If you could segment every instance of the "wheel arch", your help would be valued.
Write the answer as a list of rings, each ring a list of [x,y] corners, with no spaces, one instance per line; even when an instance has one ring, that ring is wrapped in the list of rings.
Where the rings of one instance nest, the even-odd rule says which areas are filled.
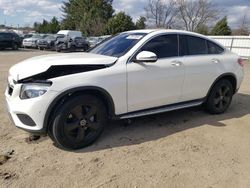
[[[207,94],[206,98],[208,97],[212,89],[217,82],[223,79],[227,79],[228,80],[232,83],[234,95],[237,91],[237,79],[235,74],[231,73],[225,73],[221,75],[213,82],[213,83],[210,87]]]
[[[68,100],[73,97],[79,95],[84,94],[88,94],[93,95],[100,98],[105,104],[107,107],[108,112],[108,116],[111,120],[114,116],[115,118],[115,108],[113,100],[110,94],[104,89],[99,87],[93,86],[86,86],[82,87],[79,87],[67,90],[68,91],[65,91],[59,95],[52,101],[47,110],[45,115],[44,122],[44,130],[48,131],[48,127],[52,124],[51,120],[55,114],[55,113],[59,108],[62,105]]]

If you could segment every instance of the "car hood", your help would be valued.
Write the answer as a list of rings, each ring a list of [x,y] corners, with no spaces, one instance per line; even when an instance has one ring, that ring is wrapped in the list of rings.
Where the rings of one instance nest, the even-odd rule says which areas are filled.
[[[95,54],[89,53],[71,53],[69,54],[59,54],[45,55],[31,58],[17,64],[11,67],[9,71],[10,76],[16,81],[27,78],[40,73],[46,72],[49,68],[53,66],[68,65],[89,65],[87,66],[96,65],[108,65],[106,66],[113,64],[118,58],[114,57]]]

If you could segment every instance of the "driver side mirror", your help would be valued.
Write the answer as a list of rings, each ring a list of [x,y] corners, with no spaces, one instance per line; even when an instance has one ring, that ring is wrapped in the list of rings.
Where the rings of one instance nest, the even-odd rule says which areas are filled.
[[[155,63],[158,59],[156,54],[152,52],[148,51],[143,51],[139,53],[136,57],[134,61],[134,62],[141,63]]]

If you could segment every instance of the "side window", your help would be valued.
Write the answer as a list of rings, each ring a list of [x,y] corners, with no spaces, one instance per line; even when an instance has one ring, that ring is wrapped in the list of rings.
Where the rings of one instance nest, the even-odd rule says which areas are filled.
[[[159,36],[154,38],[148,42],[142,47],[140,51],[150,51],[156,54],[158,58],[164,58],[178,56],[178,39],[176,34],[169,34],[167,35]]]
[[[1,33],[0,36],[1,39],[10,39],[11,38],[8,33]]]
[[[14,36],[10,33],[7,33],[6,35],[6,39],[11,40],[13,37]]]
[[[208,53],[211,54],[219,54],[223,52],[225,50],[216,44],[210,41],[207,41],[208,47]]]
[[[187,40],[188,51],[189,53],[187,54],[192,55],[208,54],[207,46],[206,41],[207,40],[198,37],[188,36],[186,36]]]
[[[11,33],[10,35],[9,33],[9,38],[11,39],[15,39],[17,37],[15,35]]]

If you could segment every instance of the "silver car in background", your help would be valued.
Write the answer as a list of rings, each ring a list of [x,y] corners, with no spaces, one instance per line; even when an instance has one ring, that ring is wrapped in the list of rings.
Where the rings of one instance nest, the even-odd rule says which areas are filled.
[[[31,38],[27,38],[23,40],[22,44],[24,48],[35,48],[39,47],[37,46],[37,42],[39,39],[43,39],[48,35],[44,35],[37,34],[33,35]]]

